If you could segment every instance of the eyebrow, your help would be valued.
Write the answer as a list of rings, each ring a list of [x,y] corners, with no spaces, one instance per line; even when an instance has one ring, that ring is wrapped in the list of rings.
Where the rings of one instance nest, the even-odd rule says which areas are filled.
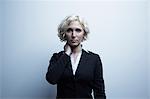
[[[78,29],[76,28],[81,29],[83,28],[77,28],[79,27],[74,28],[68,27],[72,29]]]
[[[77,29],[81,29],[82,31],[82,28],[78,28],[77,26],[77,28],[73,28],[69,27],[68,29],[67,27],[67,31],[69,29],[74,29],[72,30]]]

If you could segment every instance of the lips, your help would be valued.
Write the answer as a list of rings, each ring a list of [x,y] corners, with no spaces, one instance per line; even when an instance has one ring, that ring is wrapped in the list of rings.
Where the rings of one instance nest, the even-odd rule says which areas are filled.
[[[78,40],[71,40],[72,43],[74,43],[78,42]]]

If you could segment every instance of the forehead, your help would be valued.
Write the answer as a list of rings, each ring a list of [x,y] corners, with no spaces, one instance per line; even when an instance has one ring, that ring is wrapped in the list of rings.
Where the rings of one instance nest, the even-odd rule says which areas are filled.
[[[67,26],[70,27],[75,27],[82,28],[82,26],[80,22],[78,21],[74,21],[70,22],[71,23]]]

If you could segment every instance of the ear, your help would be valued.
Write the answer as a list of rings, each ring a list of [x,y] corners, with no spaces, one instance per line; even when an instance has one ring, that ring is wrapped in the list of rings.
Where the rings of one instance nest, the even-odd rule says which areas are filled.
[[[85,33],[83,39],[84,40],[88,39],[87,38],[87,35]]]
[[[83,42],[85,40],[85,36],[83,37],[81,42]]]
[[[63,39],[66,40],[68,40],[66,38],[66,34],[64,32],[63,35]]]

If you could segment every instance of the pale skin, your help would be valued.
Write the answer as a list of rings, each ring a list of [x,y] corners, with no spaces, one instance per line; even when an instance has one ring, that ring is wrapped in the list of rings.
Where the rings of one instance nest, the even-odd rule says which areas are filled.
[[[74,59],[75,62],[78,55],[79,51],[80,53],[82,49],[81,44],[82,40],[83,42],[84,35],[84,31],[81,25],[78,21],[74,21],[70,23],[65,34],[66,36],[67,42],[65,46],[64,47],[65,52],[69,55],[71,55],[69,54],[73,55]]]

